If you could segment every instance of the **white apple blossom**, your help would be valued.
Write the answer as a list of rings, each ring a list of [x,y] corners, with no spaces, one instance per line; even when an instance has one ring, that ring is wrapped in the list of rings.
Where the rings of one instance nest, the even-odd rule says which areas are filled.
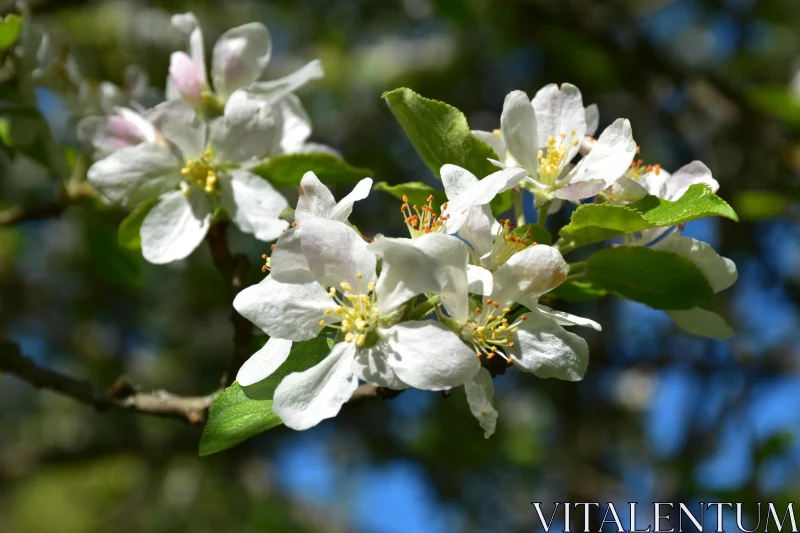
[[[477,373],[479,362],[472,351],[441,323],[430,321],[399,321],[399,312],[406,301],[414,296],[437,289],[441,262],[427,261],[424,252],[412,255],[386,253],[392,247],[378,240],[369,245],[349,226],[341,222],[306,215],[289,236],[279,239],[271,263],[271,274],[260,283],[241,292],[234,302],[234,307],[271,337],[299,342],[315,337],[326,327],[338,329],[337,344],[323,361],[311,369],[287,376],[275,391],[273,408],[288,427],[306,429],[336,415],[358,385],[359,380],[394,389],[413,387],[425,390],[442,390],[461,385]],[[376,276],[376,250],[383,254],[383,265],[380,276]],[[435,234],[431,238],[449,239],[449,243],[460,244],[454,237]],[[270,369],[278,368],[283,361],[273,355]],[[430,354],[430,346],[435,346],[438,353]],[[285,350],[276,353],[285,358]],[[463,250],[464,264],[467,253]]]
[[[181,98],[195,106],[202,106],[205,100],[213,97],[223,105],[233,93],[240,89],[246,89],[265,101],[274,102],[299,88],[309,81],[322,77],[323,71],[319,60],[314,60],[286,77],[272,81],[259,81],[270,59],[271,53],[271,39],[267,28],[261,23],[253,22],[230,29],[221,35],[212,50],[210,82],[207,73],[202,30],[197,19],[193,13],[173,15],[172,24],[188,38],[188,53],[181,51],[171,54],[168,84],[168,99]]]
[[[103,159],[119,149],[131,147],[146,142],[167,146],[168,142],[163,137],[152,122],[144,115],[131,109],[123,107],[117,107],[107,116],[93,116],[87,117],[80,121],[77,127],[77,135],[80,140],[93,148],[93,159]]]
[[[442,231],[449,233],[456,233],[470,245],[472,254],[472,263],[477,267],[471,270],[471,281],[482,275],[480,266],[490,270],[494,270],[508,260],[512,255],[525,247],[520,238],[511,231],[511,225],[507,222],[497,222],[491,211],[490,202],[496,195],[517,185],[525,176],[525,170],[516,168],[504,169],[480,180],[467,170],[457,166],[448,164],[443,166],[440,172],[448,201],[442,212]]]
[[[189,255],[205,237],[214,208],[220,206],[225,209],[233,222],[243,231],[265,241],[275,240],[289,224],[277,217],[288,203],[267,181],[251,173],[245,166],[250,160],[266,152],[274,136],[275,119],[267,103],[252,99],[242,91],[233,94],[225,108],[224,115],[207,123],[198,119],[190,107],[170,106],[159,128],[160,134],[171,143],[169,147],[157,142],[147,142],[118,150],[93,165],[88,171],[88,180],[109,200],[130,207],[159,196],[160,201],[146,216],[140,230],[143,256],[150,262],[161,264],[181,259]]]
[[[603,131],[591,152],[573,167],[570,162],[577,156],[588,127],[586,113],[580,91],[574,86],[566,83],[559,87],[552,83],[539,91],[531,101],[523,91],[513,91],[506,97],[501,118],[500,139],[495,140],[490,132],[475,132],[478,137],[491,145],[499,155],[505,154],[505,159],[494,162],[501,167],[521,167],[527,171],[529,178],[523,183],[535,193],[539,205],[556,198],[574,201],[593,196],[608,186],[628,168],[636,152],[636,146],[628,119],[619,119]],[[595,108],[590,106],[591,127],[596,128]]]
[[[538,303],[539,297],[560,285],[567,277],[568,267],[559,251],[547,245],[535,245],[518,252],[492,274],[493,282],[491,293],[481,306],[471,311],[466,321],[443,318],[442,322],[458,333],[464,342],[472,346],[478,356],[488,359],[499,357],[527,372],[542,378],[554,378],[572,381],[581,381],[587,368],[589,352],[586,340],[566,330],[563,326],[588,326],[600,331],[600,325],[589,319],[554,310]],[[465,385],[471,410],[486,432],[486,438],[493,433],[497,415],[491,405],[492,390],[484,377]],[[517,303],[530,309],[522,314],[512,311]]]

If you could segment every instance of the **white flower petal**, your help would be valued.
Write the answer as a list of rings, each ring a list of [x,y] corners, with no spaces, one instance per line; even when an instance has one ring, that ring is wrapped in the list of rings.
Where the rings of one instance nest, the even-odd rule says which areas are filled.
[[[587,128],[586,123],[586,114],[581,94],[577,87],[565,82],[560,88],[555,84],[548,85],[538,91],[532,102],[537,122],[539,148],[546,148],[549,137],[557,138],[562,134],[571,135],[571,131],[575,131],[574,138],[579,141],[578,147],[568,142],[569,152],[566,160],[571,161],[579,151],[580,140],[584,137]]]
[[[321,319],[333,324],[335,316],[324,314],[325,310],[336,306],[335,302],[329,297],[326,290],[318,283],[314,281],[302,283],[286,283],[275,280],[271,275],[259,283],[243,290],[235,298],[233,305],[237,312],[252,322],[270,336],[297,341],[307,340],[317,336],[323,327],[318,324]]]
[[[257,82],[251,85],[248,89],[252,94],[269,103],[273,103],[284,97],[287,94],[295,91],[311,80],[323,78],[324,72],[320,60],[313,60],[294,72],[282,78],[276,80],[270,81]]]
[[[182,179],[180,172],[181,164],[167,148],[151,143],[143,143],[138,145],[118,150],[107,157],[93,164],[88,171],[88,180],[103,196],[112,202],[121,204],[126,207],[133,207],[142,202],[153,198],[165,192],[176,188]]]
[[[732,260],[721,256],[707,243],[692,238],[681,236],[676,234],[663,239],[651,246],[654,249],[671,251],[691,261],[702,271],[715,293],[721,292],[734,284],[738,277],[736,265]]]
[[[449,201],[465,191],[479,183],[478,178],[473,174],[464,168],[450,164],[444,164],[440,170],[440,175],[442,180],[446,195]]]
[[[593,103],[588,106],[586,106],[585,111],[586,128],[585,135],[588,136],[594,136],[596,132],[599,127],[599,109],[597,105]]]
[[[540,312],[555,319],[561,326],[570,326],[575,325],[579,326],[590,327],[598,331],[602,331],[602,328],[600,324],[590,319],[555,310],[543,305],[537,305]]]
[[[488,295],[492,293],[493,285],[493,276],[491,272],[485,268],[473,265],[467,265],[468,290],[470,293],[482,295]]]
[[[185,258],[202,242],[209,228],[212,210],[208,197],[204,191],[197,187],[192,186],[187,189],[188,195],[181,191],[174,191],[162,195],[159,203],[149,211],[143,222],[140,230],[142,253],[146,260],[155,264],[163,264]]]
[[[292,340],[271,337],[263,347],[249,358],[241,367],[237,374],[236,380],[239,385],[244,387],[252,385],[265,379],[271,375],[285,362],[291,352]]]
[[[498,413],[493,405],[494,389],[491,374],[485,368],[481,368],[473,380],[469,381],[464,384],[465,391],[470,411],[477,420],[484,431],[484,437],[488,439],[494,434],[498,417]]]
[[[361,380],[379,387],[384,387],[395,390],[404,390],[410,386],[398,378],[391,366],[389,366],[380,348],[380,343],[374,347],[358,349],[353,366],[354,371]]]
[[[705,164],[700,161],[694,161],[682,167],[670,176],[666,173],[662,185],[658,195],[664,199],[672,201],[679,199],[691,185],[698,183],[705,183],[709,185],[714,193],[719,189],[719,183],[713,178],[710,170]]]
[[[210,132],[211,141],[217,152],[217,158],[224,161],[241,162],[266,155],[277,142],[280,134],[281,120],[270,105],[253,97],[245,91],[239,90],[232,94],[226,103],[223,116],[211,121]]]
[[[275,390],[272,408],[286,426],[296,430],[304,430],[315,426],[324,419],[335,417],[343,406],[349,399],[358,386],[358,380],[353,370],[353,363],[356,349],[353,343],[337,343],[328,356],[315,366],[303,372],[290,374],[284,378]]]
[[[167,101],[155,107],[151,112],[150,116],[164,137],[179,149],[184,159],[195,159],[201,157],[206,145],[206,122],[199,117],[192,106],[181,100]]]
[[[351,213],[355,202],[367,198],[371,190],[373,182],[372,178],[364,178],[358,182],[351,192],[344,197],[338,202],[330,215],[330,219],[342,222],[346,222]]]
[[[671,311],[665,311],[668,315],[680,328],[694,335],[698,336],[711,338],[719,340],[723,340],[734,336],[734,331],[724,318],[715,312],[697,308],[687,310]]]
[[[498,234],[499,224],[492,214],[490,206],[486,205],[479,207],[474,207],[469,209],[465,222],[458,230],[458,235],[470,244],[478,258],[487,260],[484,264],[488,267],[492,267],[491,262],[491,256],[495,241]]]
[[[369,250],[366,242],[349,226],[343,223],[309,216],[297,228],[300,235],[301,248],[308,261],[311,270],[319,282],[329,287],[335,287],[341,291],[340,283],[348,282],[356,292],[367,293],[367,285],[375,280],[376,259],[374,253]]]
[[[568,176],[566,180],[573,183],[577,182],[601,179],[610,185],[626,173],[636,154],[637,145],[633,138],[630,122],[626,119],[618,119],[614,123],[604,130],[588,155],[582,159]]]
[[[312,126],[311,121],[300,100],[296,95],[289,93],[274,104],[280,112],[282,128],[278,146],[274,148],[275,153],[291,154],[319,150],[314,148],[323,145],[306,144],[312,132]]]
[[[521,91],[513,91],[506,96],[501,117],[501,128],[503,141],[512,157],[532,176],[536,176],[538,169],[538,152],[540,142],[537,131],[537,115],[527,95]]]
[[[509,168],[494,173],[484,178],[474,185],[464,190],[453,198],[449,199],[447,209],[443,210],[442,216],[450,215],[450,218],[446,220],[444,226],[447,233],[455,233],[465,222],[471,207],[486,205],[498,194],[514,187],[525,177],[525,170],[518,168]]]
[[[300,184],[299,196],[295,212],[295,219],[298,223],[302,222],[304,218],[315,217],[330,219],[332,213],[336,206],[336,202],[334,197],[330,190],[321,182],[313,171],[307,171],[302,178]]]
[[[196,105],[202,103],[202,93],[206,89],[205,70],[204,66],[199,65],[193,61],[185,52],[179,51],[172,53],[170,57],[169,74],[169,78],[172,88],[186,101]]]
[[[495,152],[498,158],[505,160],[507,149],[505,144],[500,136],[490,132],[478,130],[472,130],[472,134],[481,141],[490,146]]]
[[[198,21],[195,15],[190,12],[182,14],[174,14],[171,19],[171,24],[177,29],[188,37],[189,55],[192,61],[202,69],[203,80],[206,80],[205,59],[203,39],[203,35]]]
[[[220,181],[221,191],[221,203],[233,221],[243,232],[252,234],[259,240],[268,242],[277,239],[289,226],[288,222],[277,218],[288,205],[286,200],[268,181],[244,169],[235,170],[229,175],[223,176]]]
[[[634,202],[643,198],[649,194],[647,189],[642,184],[631,178],[624,176],[616,181],[611,187],[609,194],[609,198],[616,202]]]
[[[575,182],[556,190],[554,194],[557,198],[576,202],[586,198],[592,197],[604,190],[607,186],[606,182],[602,179],[592,179],[588,180]]]
[[[437,291],[441,284],[440,279],[444,275],[437,271],[441,268],[439,261],[415,245],[416,241],[404,238],[393,238],[381,237],[369,244],[369,251],[382,258],[383,262],[381,273],[376,283],[375,291],[378,299],[379,310],[383,315],[394,311],[402,304],[414,296],[427,292]],[[443,235],[439,235],[448,238],[454,238]]]
[[[302,282],[315,281],[313,274],[311,272],[306,258],[302,251],[300,239],[300,235],[295,228],[289,228],[278,240],[271,255],[271,277],[278,281],[289,282]]]
[[[215,91],[224,100],[238,89],[247,87],[257,80],[261,76],[269,61],[271,52],[271,42],[268,30],[262,23],[252,22],[228,30],[220,36],[214,46],[212,54],[212,81]]]
[[[412,321],[401,323],[379,332],[381,339],[374,349],[382,351],[388,362],[400,379],[412,387],[424,390],[444,390],[462,385],[473,378],[480,368],[480,362],[473,350],[461,341],[457,335],[438,322],[428,321]]]
[[[429,233],[412,241],[414,246],[425,253],[432,260],[437,286],[435,290],[439,295],[443,306],[450,316],[461,322],[466,321],[469,309],[467,266],[469,255],[469,251],[466,245],[458,238],[440,233]],[[419,276],[420,272],[411,271],[410,276]],[[389,263],[385,260],[384,267]]]
[[[551,246],[543,245],[534,245],[516,253],[504,264],[497,269],[494,274],[494,289],[492,293],[493,298],[507,305],[515,301],[524,303],[555,288],[565,280],[568,274],[568,266],[559,251]],[[512,298],[509,302],[505,300]]]
[[[585,339],[566,330],[553,318],[534,310],[526,314],[527,318],[521,325],[516,335],[518,340],[511,353],[515,366],[542,378],[555,378],[570,381],[578,381],[582,380],[588,366],[589,350]]]

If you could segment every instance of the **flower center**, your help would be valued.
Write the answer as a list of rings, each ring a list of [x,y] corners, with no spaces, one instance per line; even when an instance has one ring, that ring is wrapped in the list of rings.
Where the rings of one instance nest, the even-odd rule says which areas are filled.
[[[427,199],[428,204],[418,208],[416,205],[409,206],[408,201],[408,197],[404,194],[403,203],[400,209],[404,216],[404,221],[412,238],[418,237],[428,233],[439,231],[442,225],[449,217],[449,215],[441,216],[436,214],[432,204],[434,196],[430,194]],[[447,209],[447,201],[442,205],[442,209]]]
[[[214,155],[212,150],[208,147],[203,153],[201,157],[197,159],[189,159],[181,170],[182,175],[202,188],[208,193],[216,191],[218,179],[217,170],[214,161]],[[184,194],[188,194],[188,189],[184,189]]]
[[[537,154],[538,164],[538,177],[539,181],[546,185],[553,185],[560,176],[562,170],[567,163],[570,151],[570,146],[578,146],[579,140],[575,138],[576,132],[572,129],[569,134],[562,133],[557,137],[551,136],[548,140],[547,146],[545,150],[539,150]]]
[[[512,363],[510,351],[515,345],[516,334],[519,330],[519,326],[527,317],[523,314],[511,324],[506,316],[512,310],[507,307],[500,310],[499,302],[487,299],[483,308],[475,308],[475,316],[460,330],[460,335],[463,340],[473,346],[478,357],[486,355],[487,359],[492,359],[496,354],[506,360],[508,364]]]
[[[524,234],[520,231],[515,231],[515,225],[509,220],[499,220],[500,227],[493,243],[493,247],[491,255],[492,259],[491,269],[497,268],[508,261],[513,255],[529,246],[533,246],[538,243],[532,241],[532,230],[529,226]]]
[[[338,305],[338,307],[326,309],[323,314],[334,316],[340,320],[340,324],[328,324],[327,320],[323,319],[318,322],[320,326],[330,325],[333,329],[339,329],[344,335],[345,342],[351,342],[360,347],[365,344],[368,334],[374,331],[377,327],[380,316],[376,303],[376,297],[374,292],[375,284],[371,282],[367,286],[367,292],[357,291],[347,282],[341,282],[338,290],[334,287],[329,287],[329,295]],[[362,274],[357,274],[358,279],[362,278]]]

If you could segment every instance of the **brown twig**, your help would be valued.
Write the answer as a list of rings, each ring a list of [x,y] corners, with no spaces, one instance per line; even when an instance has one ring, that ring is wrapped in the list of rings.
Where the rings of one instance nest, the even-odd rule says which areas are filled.
[[[130,383],[123,379],[118,380],[105,394],[98,394],[92,384],[86,381],[40,367],[29,358],[21,353],[17,345],[8,341],[0,341],[0,371],[13,375],[38,389],[47,389],[69,397],[75,400],[93,407],[98,411],[117,409],[128,410],[143,414],[181,419],[193,424],[205,421],[208,408],[220,391],[204,396],[182,396],[164,391],[139,392]]]
[[[229,290],[230,303],[245,286],[245,277],[250,265],[248,259],[242,254],[232,255],[229,248],[226,235],[228,221],[224,221],[213,224],[207,236],[207,240],[215,267],[221,274]],[[251,354],[251,343],[253,335],[253,326],[248,320],[240,315],[235,309],[231,308],[230,319],[234,329],[234,339],[233,353],[223,379],[223,386],[229,386],[234,382],[238,370]]]
[[[353,403],[362,401],[370,398],[393,399],[403,392],[402,390],[395,390],[383,387],[379,387],[371,384],[362,384],[352,394],[348,403]]]

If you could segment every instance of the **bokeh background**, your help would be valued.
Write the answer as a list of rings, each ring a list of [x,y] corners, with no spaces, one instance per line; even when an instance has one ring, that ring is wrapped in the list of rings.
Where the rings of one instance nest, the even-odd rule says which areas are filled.
[[[383,91],[404,86],[462,109],[474,129],[495,129],[505,94],[516,88],[532,94],[545,83],[570,81],[601,108],[601,128],[620,116],[630,118],[645,161],[673,170],[694,159],[705,160],[722,186],[720,192],[740,212],[742,223],[713,220],[688,223],[685,234],[708,241],[739,265],[739,282],[721,295],[720,305],[738,333],[725,343],[695,338],[678,331],[663,313],[613,298],[560,308],[602,321],[604,333],[585,332],[592,348],[587,379],[579,383],[541,380],[511,370],[496,380],[497,435],[485,441],[459,390],[449,397],[410,390],[393,400],[365,402],[305,433],[277,428],[229,451],[198,460],[199,427],[120,411],[101,413],[0,374],[0,531],[5,533],[184,532],[523,532],[539,530],[531,501],[607,502],[696,501],[788,502],[800,498],[799,258],[800,95],[791,88],[800,53],[800,11],[795,0],[421,0],[133,1],[31,0],[32,13],[58,41],[68,43],[86,77],[122,82],[125,65],[138,63],[162,89],[170,52],[183,45],[168,21],[171,13],[193,10],[201,20],[208,46],[227,28],[253,20],[267,24],[275,49],[267,76],[275,79],[314,58],[322,59],[327,75],[299,92],[316,127],[312,139],[338,148],[351,164],[372,169],[377,182],[434,181],[380,97]],[[60,218],[0,229],[0,336],[15,341],[40,364],[107,386],[123,374],[142,387],[196,395],[214,390],[227,363],[232,334],[225,288],[204,247],[180,265],[154,266],[116,245],[116,226],[126,213],[74,206]],[[19,159],[0,176],[0,203],[32,205],[52,198],[52,181],[42,169]],[[351,219],[366,233],[402,234],[396,200],[376,192]],[[75,143],[69,112],[54,95],[39,93],[40,103],[64,143]],[[232,242],[253,258],[252,280],[258,279],[258,258],[266,246],[239,235]]]

